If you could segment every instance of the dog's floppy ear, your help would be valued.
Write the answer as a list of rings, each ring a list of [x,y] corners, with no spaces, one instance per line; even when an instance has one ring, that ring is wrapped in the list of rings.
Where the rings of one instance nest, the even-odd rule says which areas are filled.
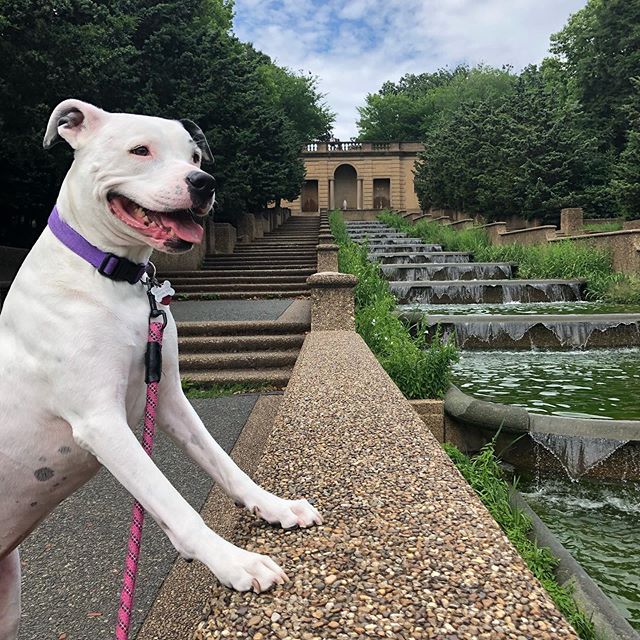
[[[43,148],[48,149],[64,139],[75,149],[81,144],[83,139],[98,126],[105,112],[91,104],[75,99],[67,99],[60,103],[53,111],[49,119],[43,142]]]
[[[213,162],[214,160],[211,150],[204,134],[198,125],[189,119],[180,119],[179,121],[191,136],[193,140],[201,150],[203,155],[203,159],[208,162]]]

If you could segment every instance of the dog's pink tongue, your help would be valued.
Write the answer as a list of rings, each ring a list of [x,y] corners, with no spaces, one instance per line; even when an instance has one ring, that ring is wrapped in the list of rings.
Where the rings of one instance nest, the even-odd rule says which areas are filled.
[[[170,228],[178,237],[187,242],[197,244],[202,241],[204,231],[203,227],[194,221],[188,218],[174,218],[160,214],[163,226]]]

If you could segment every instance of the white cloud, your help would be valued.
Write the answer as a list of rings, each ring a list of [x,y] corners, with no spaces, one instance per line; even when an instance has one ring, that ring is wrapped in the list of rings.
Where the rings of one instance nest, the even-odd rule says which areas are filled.
[[[366,94],[377,91],[385,80],[397,80],[406,73],[419,73],[464,62],[471,64],[485,63],[497,66],[510,64],[519,69],[528,64],[540,62],[548,50],[550,35],[562,28],[570,14],[583,7],[587,0],[240,0],[236,0],[235,32],[243,40],[250,41],[282,65],[298,70],[310,71],[320,77],[320,88],[327,96],[327,103],[338,113],[333,133],[344,140],[356,134],[357,106],[363,105]]]

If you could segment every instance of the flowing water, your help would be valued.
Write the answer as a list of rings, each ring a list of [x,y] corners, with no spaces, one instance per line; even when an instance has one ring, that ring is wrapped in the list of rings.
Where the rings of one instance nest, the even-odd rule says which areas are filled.
[[[626,349],[607,349],[587,351],[534,351],[524,352],[502,351],[462,351],[460,360],[454,367],[454,383],[464,392],[480,399],[524,407],[531,412],[571,417],[640,420],[640,348]]]
[[[578,484],[562,478],[529,478],[522,481],[519,487],[533,509],[620,610],[634,627],[640,631],[640,519],[640,485],[635,483],[611,484],[581,480]]]
[[[570,314],[605,314],[640,313],[640,306],[633,305],[608,304],[600,302],[578,301],[569,301],[567,302],[556,302],[488,304],[419,304],[399,305],[398,309],[401,313],[418,312],[427,315],[439,315],[443,314],[458,315],[536,315],[547,314],[551,315]]]

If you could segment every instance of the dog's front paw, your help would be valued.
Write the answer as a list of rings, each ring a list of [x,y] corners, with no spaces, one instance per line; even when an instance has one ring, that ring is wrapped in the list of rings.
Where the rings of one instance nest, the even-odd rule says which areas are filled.
[[[296,500],[286,500],[265,492],[258,497],[245,501],[244,506],[256,515],[272,525],[288,529],[299,527],[304,528],[316,525],[321,525],[323,521],[319,512],[306,499]]]
[[[252,590],[257,593],[267,591],[276,584],[282,585],[289,580],[282,568],[267,556],[247,551],[230,544],[223,554],[218,555],[209,562],[205,562],[223,585],[238,591],[248,591]]]

